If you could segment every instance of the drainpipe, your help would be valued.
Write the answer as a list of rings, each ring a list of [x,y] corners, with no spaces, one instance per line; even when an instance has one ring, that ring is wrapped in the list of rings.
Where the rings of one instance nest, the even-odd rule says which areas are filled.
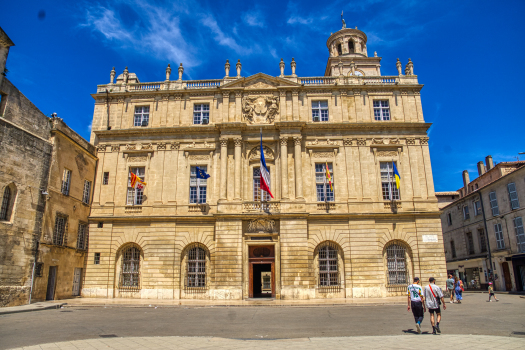
[[[482,211],[484,226],[488,251],[489,262],[490,266],[489,271],[489,275],[493,284],[494,289],[495,288],[494,269],[493,265],[492,258],[490,243],[488,232],[484,207],[481,191],[482,190],[478,191]],[[490,274],[491,270],[493,272]]]

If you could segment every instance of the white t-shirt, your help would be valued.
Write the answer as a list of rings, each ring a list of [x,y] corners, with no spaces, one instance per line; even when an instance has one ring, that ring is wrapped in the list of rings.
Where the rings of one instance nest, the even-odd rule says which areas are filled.
[[[407,287],[407,295],[410,295],[411,301],[416,301],[421,302],[422,291],[422,287],[420,285],[416,284],[412,284]]]
[[[424,291],[425,303],[428,309],[435,309],[439,308],[439,305],[437,300],[442,298],[443,294],[440,288],[434,284],[425,287]],[[436,297],[434,299],[434,293]]]

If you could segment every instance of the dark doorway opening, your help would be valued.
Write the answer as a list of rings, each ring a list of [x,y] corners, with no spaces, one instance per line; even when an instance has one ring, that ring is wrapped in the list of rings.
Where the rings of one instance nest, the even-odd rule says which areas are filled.
[[[253,285],[253,298],[272,298],[272,277],[271,264],[253,264],[253,277],[252,281]]]
[[[55,288],[56,284],[57,270],[57,266],[50,266],[49,269],[48,282],[47,287],[46,300],[54,300]]]

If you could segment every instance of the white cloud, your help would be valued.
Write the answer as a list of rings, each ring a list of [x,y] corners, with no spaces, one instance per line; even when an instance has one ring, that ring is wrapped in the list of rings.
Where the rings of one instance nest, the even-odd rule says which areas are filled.
[[[293,15],[289,17],[287,21],[288,24],[301,24],[305,25],[310,24],[313,22],[313,18],[305,18],[297,15]]]
[[[261,27],[261,28],[265,26],[264,19],[262,13],[259,11],[252,11],[248,12],[245,12],[242,16],[242,20],[248,25],[254,27]]]
[[[244,48],[237,44],[237,42],[231,37],[227,35],[222,31],[217,22],[211,15],[206,15],[201,21],[202,24],[207,27],[211,30],[213,34],[215,34],[214,38],[218,43],[220,45],[228,47],[232,49],[238,53],[248,53],[252,50]]]

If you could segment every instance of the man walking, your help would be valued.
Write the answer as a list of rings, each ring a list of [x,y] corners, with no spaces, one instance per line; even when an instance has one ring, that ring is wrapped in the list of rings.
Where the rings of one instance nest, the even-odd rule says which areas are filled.
[[[449,274],[449,278],[446,281],[446,283],[447,289],[450,294],[450,303],[454,303],[454,283],[455,281],[452,274]]]
[[[407,289],[408,301],[408,305],[407,312],[412,308],[412,312],[416,323],[416,327],[418,334],[421,334],[421,324],[423,320],[424,314],[426,310],[424,303],[423,304],[424,298],[421,286],[418,285],[420,280],[418,277],[414,277],[414,283],[408,286]]]
[[[425,287],[423,295],[424,297],[425,303],[429,310],[430,316],[430,320],[433,330],[432,334],[441,333],[439,326],[441,319],[441,315],[440,304],[443,304],[444,311],[446,308],[443,295],[441,288],[435,285],[435,278],[431,277],[429,279],[429,285]],[[434,312],[436,315],[436,320],[434,317]]]

